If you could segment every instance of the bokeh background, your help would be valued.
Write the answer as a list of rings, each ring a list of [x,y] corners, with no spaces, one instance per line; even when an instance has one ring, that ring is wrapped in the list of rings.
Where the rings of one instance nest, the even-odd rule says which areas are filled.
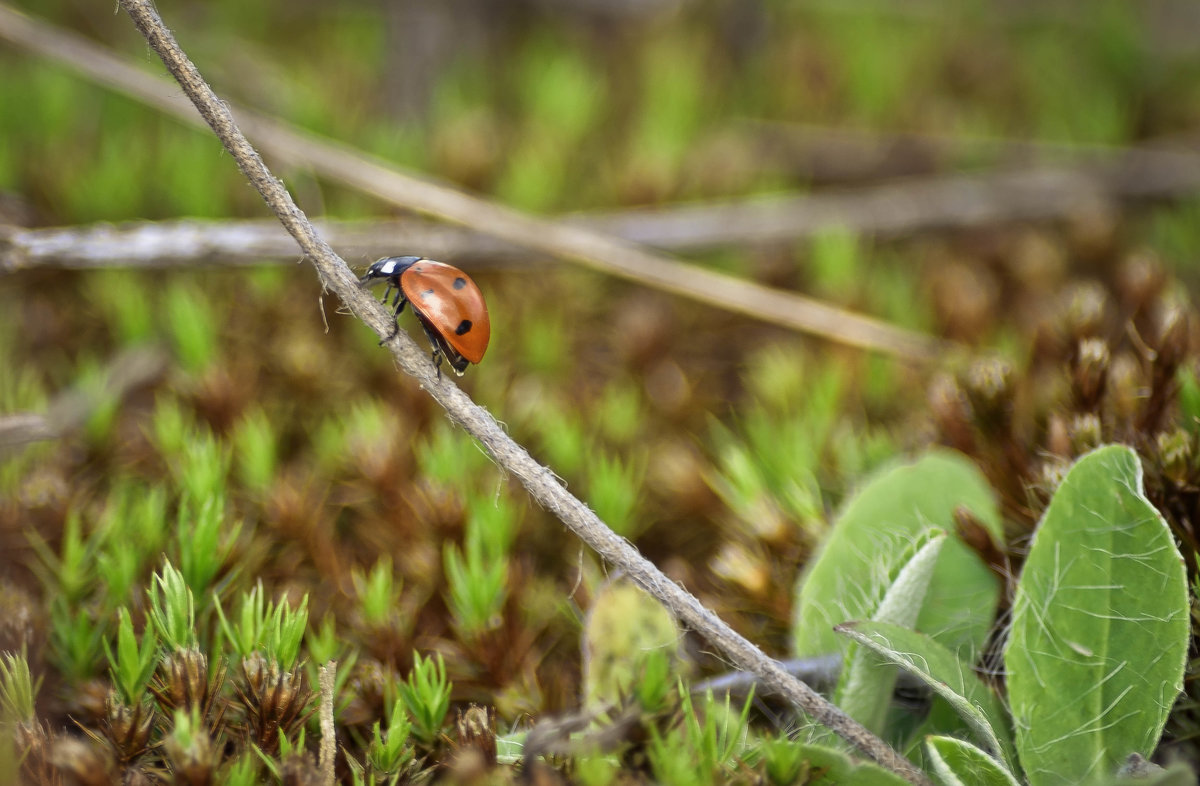
[[[787,653],[794,579],[848,490],[880,463],[937,441],[975,448],[995,479],[1015,531],[1037,519],[1042,462],[1058,444],[1051,404],[1064,390],[1070,352],[1054,340],[1063,314],[1094,316],[1104,334],[1132,346],[1124,325],[1151,323],[1162,303],[1187,304],[1200,258],[1200,177],[1190,175],[1200,115],[1200,12],[1189,2],[784,2],[777,0],[414,0],[161,2],[157,8],[220,96],[388,163],[542,216],[781,196],[870,195],[873,189],[969,175],[983,185],[1013,173],[1102,172],[1075,199],[1011,219],[945,227],[939,219],[878,233],[857,230],[853,215],[758,242],[752,237],[678,251],[690,263],[804,294],[966,347],[961,364],[927,364],[856,350],[532,252],[503,250],[465,233],[448,261],[470,272],[487,296],[494,330],[489,355],[458,382],[619,532],[770,653]],[[210,450],[222,492],[219,592],[262,578],[271,593],[308,594],[314,624],[330,626],[360,662],[407,670],[414,650],[444,652],[457,699],[495,705],[503,726],[578,704],[582,618],[606,571],[448,420],[292,253],[234,262],[217,254],[183,264],[13,264],[0,271],[0,414],[43,413],[54,438],[0,447],[0,581],[9,600],[48,609],[54,594],[28,532],[59,554],[66,532],[103,530],[135,501],[158,494],[166,518],[178,516],[192,454]],[[213,135],[165,116],[5,37],[0,52],[0,230],[182,219],[228,222],[269,216]],[[302,161],[267,159],[311,217],[398,224],[345,256],[357,268],[384,254],[434,254],[412,244],[414,213],[317,176]],[[1013,433],[1029,459],[1021,474],[1008,474],[1011,446],[964,440],[944,410],[971,358],[1001,358],[1022,389]],[[98,44],[152,73],[161,65],[113,3],[39,0],[15,3],[24,14]],[[47,718],[79,713],[79,687],[105,675],[100,651],[63,654],[52,615],[38,620]],[[396,613],[364,622],[355,601],[372,570],[395,580]],[[102,627],[122,602],[97,576],[75,602]],[[173,529],[137,549],[133,574],[147,577],[183,536]],[[1165,151],[1181,158],[1169,182],[1110,164]],[[452,569],[470,562],[494,587],[482,600],[463,599]],[[482,561],[471,531],[498,527],[506,533]],[[695,652],[700,670],[720,671],[721,663]],[[424,343],[410,315],[400,323]]]

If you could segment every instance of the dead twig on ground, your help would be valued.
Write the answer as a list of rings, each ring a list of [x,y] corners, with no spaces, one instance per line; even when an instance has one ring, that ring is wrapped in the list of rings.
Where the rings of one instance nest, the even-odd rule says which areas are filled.
[[[1119,200],[1130,201],[1175,198],[1200,193],[1200,155],[1184,151],[1135,149],[1100,158],[1082,166],[939,176],[803,196],[779,196],[655,208],[600,211],[563,216],[562,221],[587,231],[665,250],[700,250],[729,245],[787,244],[837,228],[841,231],[891,237],[926,231],[967,229],[1013,222],[1042,222],[1075,218]],[[274,222],[181,220],[108,226],[0,230],[0,270],[49,265],[76,268],[117,265],[160,266],[206,262],[237,265],[258,263],[265,258],[293,259],[295,247]],[[471,229],[415,218],[394,221],[368,222],[319,222],[322,231],[346,257],[365,261],[394,252],[396,237],[432,258],[514,258],[527,253],[520,244],[507,243]]]
[[[526,450],[512,440],[492,416],[471,401],[448,377],[436,377],[433,365],[405,332],[395,331],[391,311],[362,288],[344,261],[332,252],[238,128],[227,106],[217,97],[165,27],[149,0],[123,0],[119,2],[248,178],[317,269],[323,285],[334,291],[354,314],[386,340],[400,367],[418,381],[455,421],[479,441],[499,465],[521,481],[533,498],[556,516],[609,563],[627,575],[741,668],[757,673],[766,690],[780,694],[881,765],[917,784],[932,783],[919,769],[788,672],[700,604],[697,599],[672,582],[629,543],[606,526],[586,505],[569,493],[549,469],[537,463]]]

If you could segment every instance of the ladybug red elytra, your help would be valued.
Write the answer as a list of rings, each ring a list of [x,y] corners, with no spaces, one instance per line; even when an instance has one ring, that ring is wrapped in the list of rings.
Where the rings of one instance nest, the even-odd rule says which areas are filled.
[[[386,279],[388,285],[382,300],[387,305],[389,296],[395,289],[394,315],[398,316],[407,303],[412,303],[414,312],[433,346],[432,359],[439,374],[442,356],[446,358],[456,373],[461,376],[469,363],[479,363],[486,352],[490,338],[490,321],[485,300],[477,285],[462,271],[450,265],[416,256],[385,257],[371,264],[360,283],[367,284],[379,279]]]

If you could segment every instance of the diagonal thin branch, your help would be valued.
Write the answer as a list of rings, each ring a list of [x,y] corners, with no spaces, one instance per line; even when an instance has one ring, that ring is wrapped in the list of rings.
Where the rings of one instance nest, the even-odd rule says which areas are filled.
[[[397,172],[390,164],[350,148],[288,127],[276,120],[242,108],[235,109],[240,125],[265,151],[284,160],[301,160],[315,173],[391,203],[468,227],[493,237],[639,283],[734,312],[826,338],[830,341],[926,363],[938,363],[957,348],[949,342],[813,299],[693,265],[567,223],[542,220],[437,183]],[[0,4],[0,36],[26,48],[75,67],[87,76],[188,122],[196,122],[195,110],[184,98],[164,88],[162,80],[80,36],[60,31]]]
[[[916,784],[932,784],[918,768],[794,677],[706,608],[639,554],[632,545],[609,529],[587,506],[568,492],[548,468],[537,463],[524,448],[514,442],[487,412],[475,404],[447,378],[437,379],[432,365],[407,334],[400,330],[386,343],[405,372],[416,377],[433,398],[446,409],[449,416],[482,443],[499,465],[521,480],[531,496],[557,516],[604,559],[626,573],[681,620],[709,640],[735,664],[758,675],[767,691],[778,693],[828,727],[866,755]],[[353,312],[381,336],[391,336],[394,325],[389,310],[359,286],[353,273],[319,236],[280,181],[272,175],[236,125],[228,109],[213,92],[167,30],[149,0],[119,0],[124,9],[232,155],[238,165],[316,267],[323,284],[334,291]]]

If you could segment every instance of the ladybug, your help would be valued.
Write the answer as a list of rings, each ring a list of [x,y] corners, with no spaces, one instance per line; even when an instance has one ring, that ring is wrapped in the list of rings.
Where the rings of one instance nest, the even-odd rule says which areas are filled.
[[[385,279],[388,285],[382,300],[385,304],[394,289],[394,315],[398,317],[406,303],[412,303],[413,310],[433,346],[432,359],[439,376],[442,357],[446,358],[458,376],[462,376],[469,363],[480,363],[487,349],[490,337],[490,321],[485,300],[478,287],[466,273],[450,265],[416,256],[384,257],[370,265],[360,283],[368,284],[378,279]]]

